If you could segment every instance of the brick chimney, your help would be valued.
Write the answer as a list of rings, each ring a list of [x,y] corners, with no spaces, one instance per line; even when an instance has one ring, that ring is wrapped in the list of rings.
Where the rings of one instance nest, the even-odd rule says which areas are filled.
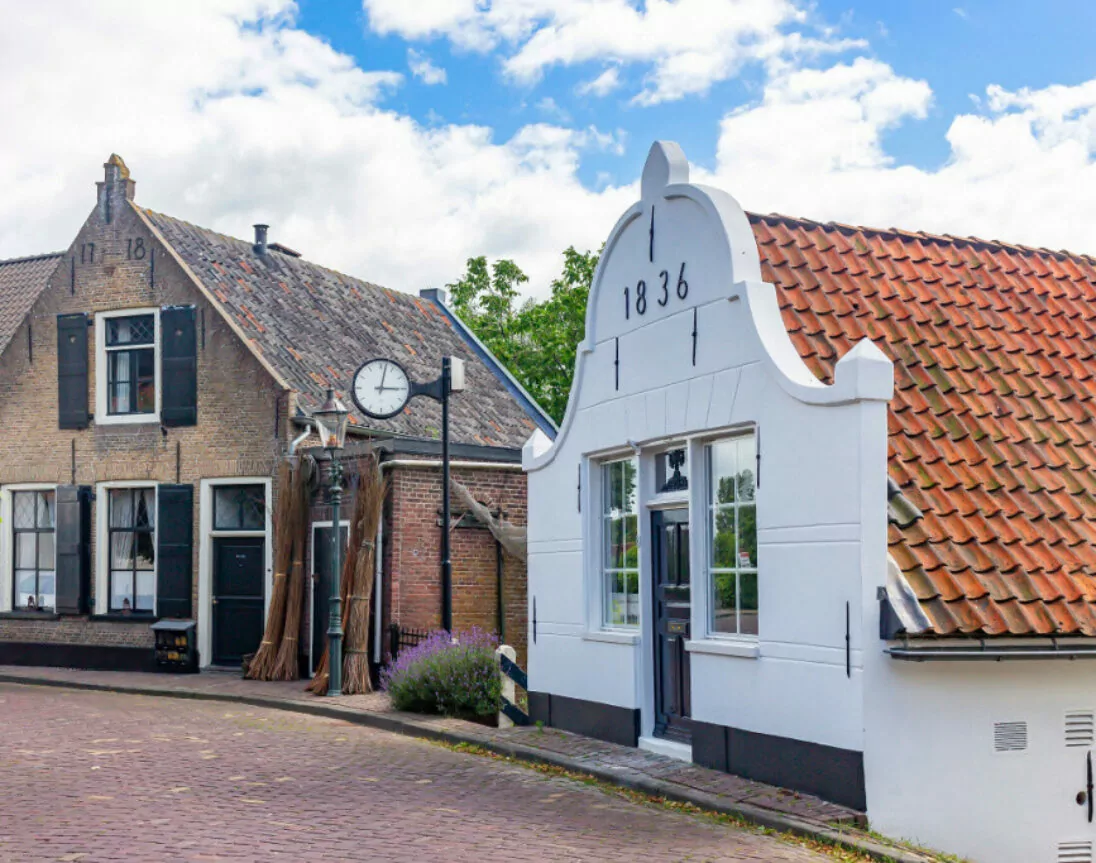
[[[126,200],[133,200],[135,192],[135,182],[130,177],[129,171],[121,157],[113,153],[104,165],[105,173],[103,182],[97,183],[98,195],[98,206],[100,215],[106,223],[110,223],[115,215],[121,211]]]

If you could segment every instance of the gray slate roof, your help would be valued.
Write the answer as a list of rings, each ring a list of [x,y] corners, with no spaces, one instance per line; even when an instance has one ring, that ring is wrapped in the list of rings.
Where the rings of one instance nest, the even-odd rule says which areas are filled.
[[[62,252],[0,261],[0,353],[5,349],[22,321],[30,311],[35,301],[44,288],[62,256]]]
[[[359,413],[349,398],[352,376],[359,364],[373,357],[392,357],[403,364],[414,381],[429,382],[439,376],[442,356],[457,356],[466,360],[467,391],[452,397],[450,415],[452,441],[469,444],[520,447],[542,420],[513,391],[513,385],[483,359],[449,313],[429,300],[391,290],[342,274],[268,247],[266,255],[256,254],[251,243],[217,233],[159,213],[137,208],[176,252],[284,382],[299,393],[302,406],[309,412],[322,403],[327,385],[344,394],[355,426],[412,437],[437,438],[441,427],[440,404],[423,396],[412,400],[402,414],[388,420],[374,420]]]

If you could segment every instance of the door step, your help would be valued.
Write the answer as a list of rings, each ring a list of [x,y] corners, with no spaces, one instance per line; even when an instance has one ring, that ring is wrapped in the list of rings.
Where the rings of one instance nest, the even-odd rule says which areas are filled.
[[[692,751],[692,745],[659,737],[640,737],[638,741],[638,748],[642,750],[688,762],[692,762],[693,758]]]

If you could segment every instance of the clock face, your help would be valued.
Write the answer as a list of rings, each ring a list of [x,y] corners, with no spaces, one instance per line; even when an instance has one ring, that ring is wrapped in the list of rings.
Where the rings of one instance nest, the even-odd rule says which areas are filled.
[[[381,419],[389,418],[399,413],[405,406],[410,396],[410,383],[407,373],[399,363],[389,359],[375,359],[366,362],[359,368],[354,377],[352,394],[354,402],[366,414],[374,418]]]

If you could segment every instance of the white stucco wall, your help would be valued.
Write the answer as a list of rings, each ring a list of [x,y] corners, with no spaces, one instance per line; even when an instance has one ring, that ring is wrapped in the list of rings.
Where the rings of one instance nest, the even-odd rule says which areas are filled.
[[[693,459],[691,501],[693,527],[692,713],[693,719],[856,750],[863,750],[862,670],[865,627],[861,611],[885,567],[886,404],[892,392],[892,364],[867,341],[840,361],[833,387],[822,386],[799,359],[781,321],[773,286],[761,282],[758,255],[751,228],[738,203],[722,191],[687,184],[688,167],[677,145],[655,145],[645,169],[642,198],[613,228],[596,274],[568,412],[555,445],[537,434],[526,447],[525,465],[529,473],[529,602],[536,605],[537,639],[529,647],[530,689],[642,710],[643,734],[651,733],[653,707],[649,514],[643,506],[653,489],[641,487],[640,536],[641,625],[634,635],[602,632],[590,591],[599,575],[586,559],[590,512],[590,460],[608,452],[639,450],[642,482],[649,448],[660,443],[755,428],[759,438],[761,482],[757,492],[760,637],[755,641],[708,639],[704,565],[707,549],[695,527],[703,521],[703,465]],[[647,283],[647,314],[637,315],[633,293],[640,278]],[[846,602],[851,612],[851,677],[846,674]],[[682,261],[689,287],[685,300],[674,292]],[[667,304],[659,305],[662,270],[670,273]],[[583,471],[583,513],[578,510],[578,471]],[[629,316],[624,315],[626,285],[632,293]],[[693,357],[694,308],[697,331],[695,363]]]

